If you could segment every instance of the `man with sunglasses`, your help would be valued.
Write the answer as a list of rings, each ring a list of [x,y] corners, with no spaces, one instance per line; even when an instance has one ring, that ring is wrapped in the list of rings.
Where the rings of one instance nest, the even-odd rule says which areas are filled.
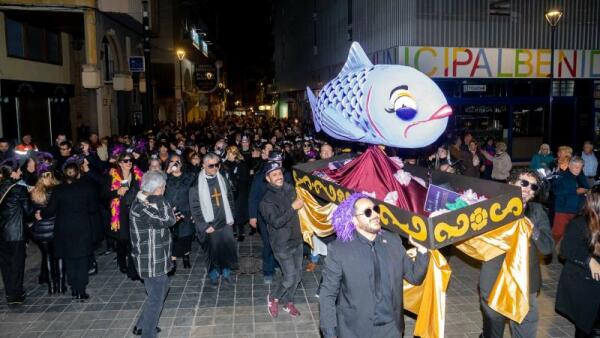
[[[503,338],[505,323],[508,319],[513,337],[536,337],[537,326],[539,317],[538,312],[537,295],[541,288],[540,256],[551,254],[554,246],[549,220],[544,207],[540,204],[532,201],[540,187],[537,173],[528,168],[514,169],[508,178],[509,184],[520,188],[522,200],[525,206],[525,216],[533,223],[533,231],[530,239],[529,254],[529,311],[522,322],[518,323],[505,317],[488,306],[488,298],[505,258],[504,254],[486,262],[482,263],[479,285],[480,293],[480,300],[483,317],[483,332],[480,337],[487,338]]]
[[[382,230],[380,223],[379,206],[365,194],[355,193],[340,204],[332,216],[332,222],[338,238],[329,245],[323,271],[323,280],[320,291],[320,327],[325,338],[338,337],[360,337],[395,338],[402,337],[404,329],[403,310],[403,279],[414,285],[420,285],[425,277],[429,258],[426,248],[410,239],[410,243],[418,249],[414,262],[408,255],[399,236],[390,232]]]
[[[219,172],[221,162],[219,156],[213,153],[207,153],[203,159],[203,168],[199,174],[196,184],[189,190],[190,210],[195,223],[196,231],[198,237],[208,255],[207,267],[208,275],[212,284],[216,285],[221,275],[224,282],[231,283],[231,269],[237,262],[237,252],[236,243],[233,235],[234,213],[233,209],[234,201],[231,185],[228,179]]]

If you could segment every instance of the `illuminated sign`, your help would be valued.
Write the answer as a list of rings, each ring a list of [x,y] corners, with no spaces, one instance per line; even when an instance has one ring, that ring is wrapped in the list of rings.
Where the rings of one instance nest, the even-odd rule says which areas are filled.
[[[207,44],[198,33],[196,29],[192,29],[190,32],[193,46],[197,49],[200,50],[205,57],[208,57],[208,46]]]
[[[413,67],[434,78],[548,78],[550,71],[551,53],[550,49],[528,49],[484,48],[440,47],[418,46],[398,46],[398,63]],[[554,77],[563,79],[582,78],[600,78],[600,50],[571,50],[557,49],[554,53]]]

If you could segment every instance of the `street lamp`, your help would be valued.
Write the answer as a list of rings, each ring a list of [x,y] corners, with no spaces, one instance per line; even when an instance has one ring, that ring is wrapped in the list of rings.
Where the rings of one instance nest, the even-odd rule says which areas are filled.
[[[549,123],[548,143],[552,146],[552,131],[553,109],[553,95],[554,67],[555,41],[555,31],[558,24],[563,14],[560,10],[553,9],[545,13],[545,18],[550,26],[551,30],[551,49],[550,72],[549,106],[549,113],[548,117]]]
[[[179,48],[176,52],[177,57],[179,61],[179,67],[180,87],[179,85],[180,93],[180,109],[179,115],[181,119],[183,126],[185,123],[185,118],[184,114],[185,110],[184,108],[183,91],[183,83],[182,66],[182,62],[185,57],[185,50]]]

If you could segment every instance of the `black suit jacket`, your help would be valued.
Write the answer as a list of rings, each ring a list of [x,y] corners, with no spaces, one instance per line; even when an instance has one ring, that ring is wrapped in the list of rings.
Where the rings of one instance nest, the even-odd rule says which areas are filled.
[[[374,291],[370,288],[373,272],[369,247],[356,238],[356,233],[355,238],[347,243],[338,239],[328,245],[328,254],[326,258],[323,273],[323,280],[320,291],[320,326],[326,338],[335,335],[339,337],[352,337],[363,338],[372,337],[375,308],[375,298]],[[395,234],[382,230],[383,243],[390,262],[395,262],[387,267],[391,282],[393,299],[392,300],[395,322],[399,332],[403,332],[404,327],[403,314],[403,278],[415,285],[421,284],[425,276],[429,259],[429,254],[418,254],[414,262],[408,256],[400,238]]]

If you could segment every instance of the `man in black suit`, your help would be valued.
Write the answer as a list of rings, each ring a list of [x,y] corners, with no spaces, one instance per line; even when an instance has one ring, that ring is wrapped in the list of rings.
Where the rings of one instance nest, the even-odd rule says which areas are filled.
[[[510,320],[488,306],[489,295],[504,261],[506,255],[504,254],[482,263],[479,285],[480,293],[480,301],[483,318],[483,331],[480,337],[487,338],[502,338],[504,333],[505,323],[508,319],[511,330],[512,336],[521,338],[536,337],[539,316],[538,315],[537,294],[541,288],[540,255],[548,255],[552,253],[554,243],[548,217],[543,205],[532,201],[540,187],[537,173],[527,168],[512,170],[508,180],[509,184],[520,187],[522,195],[522,200],[525,205],[525,215],[533,224],[533,229],[530,241],[529,252],[529,311],[521,323]]]
[[[334,224],[338,238],[328,246],[328,255],[325,260],[320,296],[320,327],[325,338],[338,337],[373,337],[382,338],[401,337],[404,329],[403,312],[403,279],[418,286],[424,279],[429,259],[426,248],[414,242],[410,241],[418,250],[415,262],[408,256],[400,238],[395,234],[382,230],[380,225],[379,208],[367,196],[360,194],[353,194],[339,206],[333,216]]]

